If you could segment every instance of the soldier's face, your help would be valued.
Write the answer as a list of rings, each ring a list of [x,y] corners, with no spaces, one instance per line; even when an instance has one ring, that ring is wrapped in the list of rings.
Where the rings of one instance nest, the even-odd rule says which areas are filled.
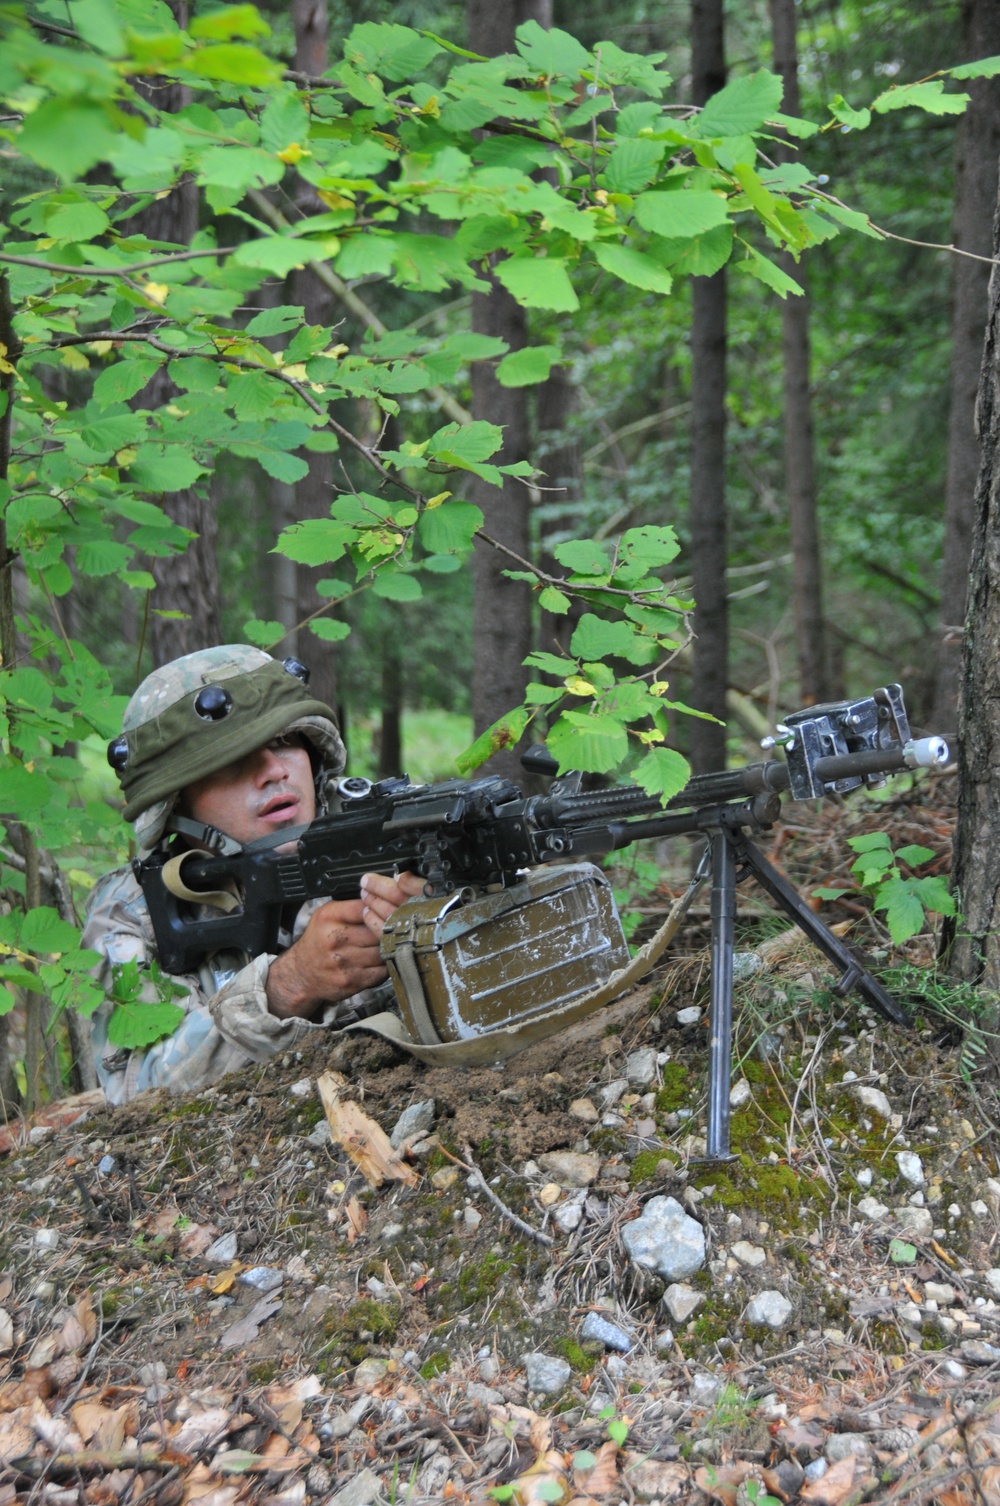
[[[182,795],[181,810],[194,819],[215,827],[242,844],[284,828],[312,821],[316,812],[312,767],[308,751],[297,733],[276,739],[250,754],[187,786]]]

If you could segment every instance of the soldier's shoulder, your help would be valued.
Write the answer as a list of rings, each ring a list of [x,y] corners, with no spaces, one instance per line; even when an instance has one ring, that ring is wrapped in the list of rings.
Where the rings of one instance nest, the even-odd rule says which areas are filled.
[[[148,908],[141,888],[130,866],[108,871],[96,882],[88,898],[86,909],[86,924],[88,929],[103,923],[110,924],[116,921],[129,921],[141,924],[148,913]]]

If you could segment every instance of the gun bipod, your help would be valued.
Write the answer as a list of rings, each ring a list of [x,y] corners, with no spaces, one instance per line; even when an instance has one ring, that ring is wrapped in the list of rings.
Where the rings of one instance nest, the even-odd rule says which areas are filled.
[[[724,824],[712,831],[703,863],[710,859],[712,879],[711,924],[711,985],[709,1027],[709,1074],[705,1160],[710,1162],[731,1161],[729,1104],[731,1069],[733,964],[737,882],[751,873],[775,902],[842,973],[833,991],[843,995],[856,989],[880,1015],[896,1024],[909,1025],[909,1016],[847,948],[815,915],[740,827]]]

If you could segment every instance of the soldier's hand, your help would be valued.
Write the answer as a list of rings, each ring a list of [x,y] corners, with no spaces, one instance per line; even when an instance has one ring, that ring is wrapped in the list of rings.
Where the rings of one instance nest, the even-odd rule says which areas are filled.
[[[376,938],[381,938],[385,922],[397,907],[408,898],[422,896],[426,881],[422,878],[409,872],[405,872],[394,878],[369,872],[363,876],[361,882],[361,894],[362,912],[365,923]]]
[[[338,1002],[385,980],[387,973],[380,956],[378,938],[365,922],[362,899],[347,901],[333,901],[320,906],[311,916],[301,937],[271,964],[265,989],[270,1012],[279,1017],[311,1017],[324,1002]]]

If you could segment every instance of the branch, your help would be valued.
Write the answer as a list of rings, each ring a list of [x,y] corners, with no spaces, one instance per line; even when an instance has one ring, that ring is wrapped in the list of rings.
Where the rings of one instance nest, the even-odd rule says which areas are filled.
[[[344,305],[355,317],[380,337],[387,333],[387,328],[371,308],[325,263],[310,261],[307,265],[314,274]],[[439,385],[428,389],[431,397],[448,416],[461,425],[473,422],[473,415]],[[291,228],[291,221],[258,190],[250,190],[248,196],[260,212],[275,229],[284,230]]]
[[[219,257],[234,253],[239,247],[223,247],[209,249],[188,250],[129,264],[127,267],[117,268],[98,267],[91,264],[72,266],[49,262],[39,258],[18,256],[0,249],[0,262],[26,266],[68,275],[121,278],[126,279],[139,271],[205,257]]]

